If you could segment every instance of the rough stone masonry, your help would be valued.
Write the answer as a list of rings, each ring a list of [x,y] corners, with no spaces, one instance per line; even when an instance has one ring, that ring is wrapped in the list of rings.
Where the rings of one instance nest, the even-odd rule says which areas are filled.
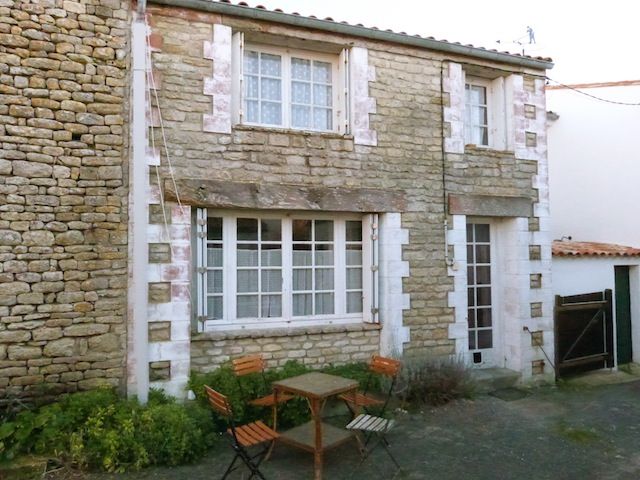
[[[105,384],[122,386],[126,340],[127,229],[126,82],[129,2],[124,0],[0,0],[0,241],[0,402],[15,397],[30,400]]]

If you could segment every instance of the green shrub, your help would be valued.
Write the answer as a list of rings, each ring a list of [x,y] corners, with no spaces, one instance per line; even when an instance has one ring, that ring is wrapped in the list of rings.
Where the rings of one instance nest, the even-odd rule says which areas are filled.
[[[254,398],[271,393],[271,383],[278,380],[289,378],[313,371],[299,362],[292,360],[286,363],[282,368],[265,370],[266,385],[260,374],[252,374],[244,376],[239,380],[234,374],[230,364],[226,364],[209,373],[192,373],[189,384],[189,388],[194,391],[199,402],[204,406],[208,406],[207,400],[204,390],[204,385],[208,385],[227,396],[234,412],[234,419],[239,423],[245,423],[260,419],[270,424],[272,412],[270,408],[251,407],[247,402]],[[278,412],[278,428],[288,428],[302,424],[311,418],[307,401],[302,398],[296,398],[280,406]],[[363,363],[354,363],[345,365],[324,367],[321,371],[327,373],[357,380],[363,388],[368,378],[368,366]],[[225,420],[215,415],[217,428],[221,431],[226,430],[227,426]],[[375,375],[370,385],[370,391],[380,390],[380,381]]]
[[[440,405],[459,398],[469,398],[474,394],[475,386],[469,370],[461,359],[446,357],[414,357],[405,361],[401,373],[401,379],[403,390],[403,396],[408,402],[427,403],[433,405]]]
[[[25,411],[18,414],[13,421],[4,423],[0,428],[0,459],[10,459],[19,454],[31,453],[50,454],[86,468],[120,472],[130,469],[137,469],[150,465],[176,465],[192,461],[201,456],[214,442],[214,426],[210,411],[195,404],[179,404],[161,392],[151,391],[148,405],[142,406],[135,400],[120,399],[114,391],[102,389],[65,396],[57,403],[45,406],[35,411]]]

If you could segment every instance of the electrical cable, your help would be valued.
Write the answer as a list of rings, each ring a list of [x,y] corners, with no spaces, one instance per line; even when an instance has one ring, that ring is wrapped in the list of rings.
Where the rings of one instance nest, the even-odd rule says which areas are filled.
[[[636,103],[616,101],[606,99],[590,94],[571,86],[564,84],[553,79],[547,76],[546,79],[564,88],[566,88],[593,99],[599,101],[612,104],[628,106],[640,106],[640,102]]]

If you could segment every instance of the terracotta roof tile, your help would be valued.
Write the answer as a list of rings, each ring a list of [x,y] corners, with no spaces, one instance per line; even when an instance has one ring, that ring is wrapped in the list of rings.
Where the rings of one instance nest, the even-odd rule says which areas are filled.
[[[589,242],[566,241],[554,240],[552,247],[552,252],[553,256],[625,256],[629,257],[636,256],[640,256],[640,248],[605,243]]]

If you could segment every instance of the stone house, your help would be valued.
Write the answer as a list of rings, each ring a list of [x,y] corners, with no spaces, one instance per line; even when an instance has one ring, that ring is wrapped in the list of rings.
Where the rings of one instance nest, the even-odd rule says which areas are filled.
[[[273,367],[293,358],[310,365],[367,360],[373,352],[394,355],[460,355],[473,366],[506,368],[519,372],[523,380],[547,378],[553,372],[524,326],[553,354],[553,341],[544,76],[551,60],[510,54],[258,8],[200,0],[158,0],[142,5],[133,24],[133,90],[133,164],[142,169],[139,176],[134,169],[130,197],[142,213],[130,233],[133,271],[130,296],[129,390],[145,392],[146,381],[180,395],[190,370],[207,371],[241,354],[263,352]],[[137,101],[146,104],[146,115],[136,111]],[[134,50],[146,37],[147,52]],[[136,136],[136,121],[145,124]]]
[[[518,371],[524,381],[547,378],[552,372],[524,326],[553,354],[544,77],[551,60],[509,54],[420,37],[208,0],[160,0],[133,4],[127,0],[0,0],[0,349],[0,394],[28,398],[109,384],[145,398],[150,384],[181,397],[190,370],[205,371],[243,353],[263,352],[272,367],[294,358],[310,365],[366,360],[375,352],[391,355],[458,355],[477,368],[500,367]]]

